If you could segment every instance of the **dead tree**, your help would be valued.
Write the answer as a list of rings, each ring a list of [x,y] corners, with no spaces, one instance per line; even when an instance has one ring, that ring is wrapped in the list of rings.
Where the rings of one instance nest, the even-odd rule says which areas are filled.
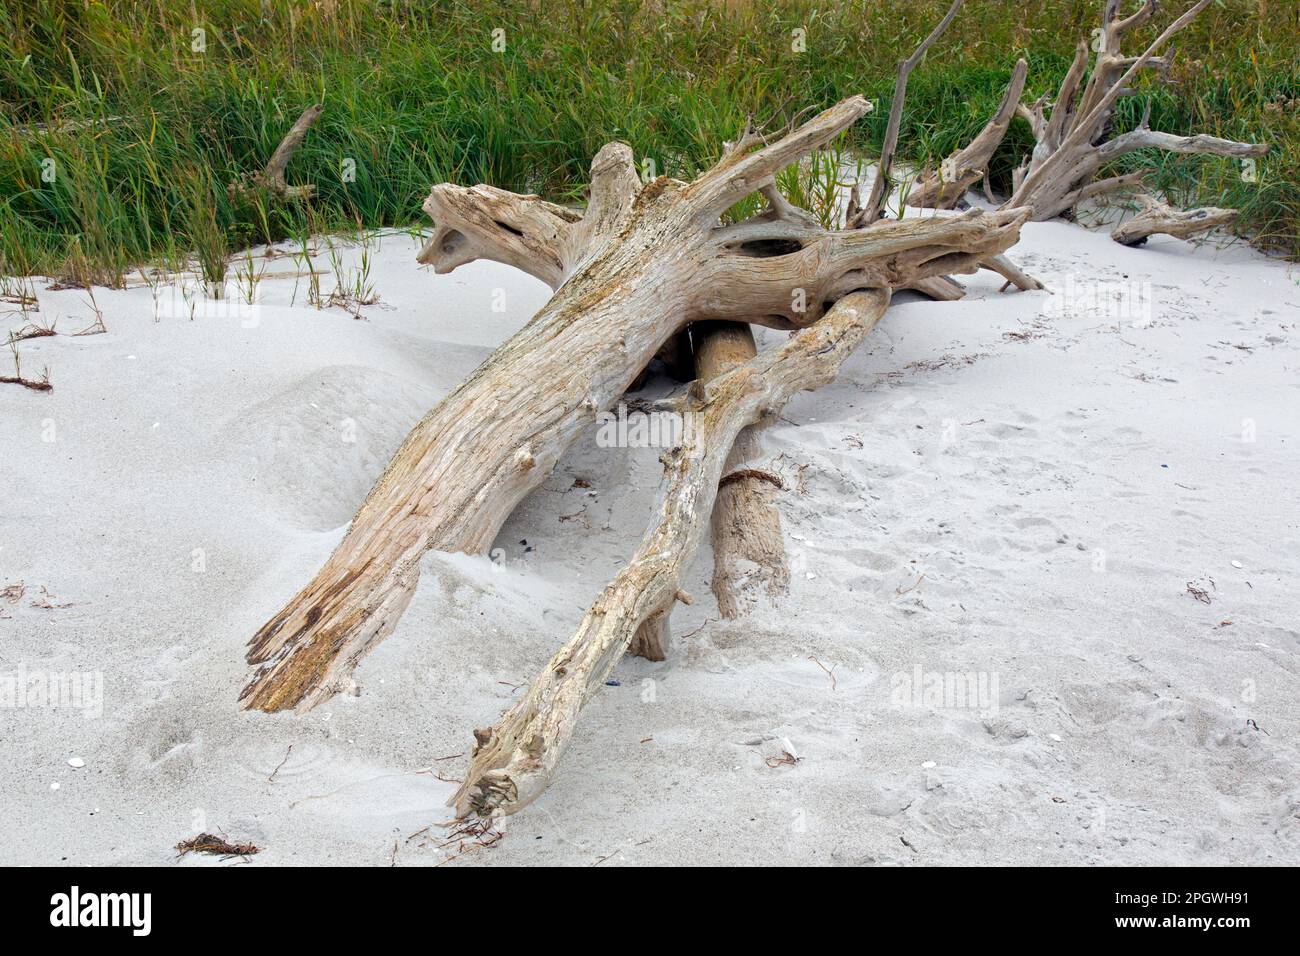
[[[862,97],[850,97],[770,144],[751,131],[730,145],[719,162],[690,184],[662,177],[642,188],[627,145],[603,147],[593,163],[589,205],[583,216],[540,199],[486,187],[435,186],[426,204],[438,227],[419,259],[443,273],[479,257],[509,263],[549,282],[557,291],[544,308],[414,428],[353,519],[347,535],[314,579],[254,635],[248,657],[259,668],[241,695],[245,706],[266,710],[307,709],[339,690],[350,689],[353,666],[395,626],[417,583],[421,556],[428,550],[483,552],[520,499],[545,479],[566,447],[614,402],[669,337],[696,320],[739,320],[791,331],[816,323],[834,302],[855,289],[892,287],[975,268],[970,251],[995,255],[1016,240],[1011,218],[938,217],[883,223],[866,230],[826,230],[776,204],[748,221],[721,223],[722,213],[754,191],[772,195],[775,174],[831,140],[871,108]]]
[[[1214,207],[1205,207],[1188,210],[1176,210],[1150,194],[1142,193],[1137,198],[1142,209],[1136,216],[1116,226],[1111,235],[1114,240],[1130,247],[1144,244],[1149,236],[1156,234],[1167,234],[1183,240],[1213,228],[1228,225],[1239,217],[1239,210]]]
[[[228,193],[232,201],[246,197],[261,190],[281,201],[311,199],[315,193],[315,185],[290,186],[285,179],[285,170],[290,160],[311,128],[316,124],[323,112],[323,105],[315,104],[306,108],[295,122],[274,152],[265,169],[251,176],[244,176],[229,186]]]
[[[1167,69],[1168,61],[1155,54],[1212,1],[1199,0],[1160,34],[1140,56],[1125,56],[1120,47],[1125,36],[1153,18],[1158,0],[1146,0],[1138,10],[1125,18],[1120,15],[1121,0],[1105,0],[1091,73],[1087,77],[1088,45],[1081,40],[1072,64],[1050,109],[1043,98],[1030,105],[1018,107],[1018,113],[1030,123],[1036,143],[1031,155],[1013,177],[1013,194],[1005,206],[1030,209],[1033,221],[1044,221],[1070,212],[1083,200],[1140,183],[1143,172],[1131,172],[1097,180],[1097,176],[1107,164],[1136,151],[1151,148],[1180,153],[1196,153],[1235,157],[1257,157],[1267,152],[1267,145],[1237,142],[1206,135],[1182,136],[1150,130],[1145,116],[1137,129],[1114,136],[1114,110],[1120,98],[1136,94],[1131,82],[1145,69]]]

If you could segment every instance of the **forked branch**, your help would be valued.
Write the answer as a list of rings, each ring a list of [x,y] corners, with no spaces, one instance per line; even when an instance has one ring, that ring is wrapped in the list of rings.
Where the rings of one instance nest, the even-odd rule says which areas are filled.
[[[1149,0],[1130,16],[1121,18],[1119,0],[1105,0],[1096,57],[1086,84],[1082,84],[1088,49],[1082,42],[1048,118],[1044,118],[1043,101],[1019,109],[1034,131],[1036,145],[1026,165],[1013,178],[1013,194],[1005,206],[1031,208],[1036,221],[1071,212],[1082,200],[1137,183],[1140,172],[1093,181],[1105,165],[1116,158],[1144,149],[1238,157],[1255,157],[1267,152],[1267,145],[1243,143],[1206,135],[1182,136],[1151,130],[1147,123],[1149,107],[1137,129],[1111,137],[1116,101],[1135,92],[1132,82],[1142,69],[1167,67],[1169,61],[1155,54],[1211,2],[1199,0],[1170,24],[1138,57],[1123,56],[1120,46],[1124,35],[1151,20],[1157,5]]]
[[[1136,216],[1116,226],[1112,233],[1112,238],[1124,245],[1135,246],[1145,243],[1148,237],[1155,234],[1167,234],[1180,239],[1187,239],[1217,227],[1229,225],[1239,217],[1239,210],[1214,207],[1205,207],[1188,210],[1177,210],[1148,194],[1142,194],[1137,198],[1142,208]]]
[[[682,407],[688,422],[683,443],[664,456],[667,479],[659,503],[659,521],[650,529],[633,558],[591,606],[577,631],[494,727],[475,731],[476,747],[466,779],[453,798],[457,816],[511,814],[522,808],[542,794],[573,734],[581,708],[612,671],[638,631],[649,622],[667,616],[677,596],[681,571],[696,551],[710,515],[727,452],[742,429],[758,419],[765,409],[778,409],[800,390],[816,388],[833,379],[841,365],[885,312],[890,297],[887,289],[845,295],[820,322],[803,330],[782,348],[761,354],[696,390]]]
[[[966,146],[947,157],[936,170],[929,172],[914,185],[907,197],[907,205],[918,208],[952,208],[974,184],[987,177],[989,164],[998,146],[1002,141],[1019,104],[1028,70],[1027,60],[1018,60],[1000,105],[981,132]]]

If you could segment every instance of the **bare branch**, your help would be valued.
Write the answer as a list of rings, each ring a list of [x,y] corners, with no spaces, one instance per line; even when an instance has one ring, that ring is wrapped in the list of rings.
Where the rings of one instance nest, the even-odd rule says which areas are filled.
[[[1014,262],[1002,255],[994,255],[980,261],[982,267],[1003,276],[1009,284],[1014,285],[1022,291],[1031,291],[1042,290],[1046,288],[1039,280],[1023,272]]]
[[[1158,0],[1145,0],[1142,7],[1132,15],[1113,24],[1111,28],[1112,33],[1118,38],[1125,33],[1145,25],[1152,17],[1158,8]]]
[[[1012,206],[1021,205],[1024,196],[1032,193],[1033,189],[1062,163],[1074,161],[1071,148],[1090,140],[1100,119],[1113,105],[1129,82],[1153,55],[1174,35],[1181,30],[1212,1],[1198,0],[1195,4],[1161,33],[1142,55],[1138,57],[1115,84],[1101,96],[1099,100],[1082,119],[1076,122],[1057,150],[1037,168],[1030,171],[1007,205]]]
[[[967,146],[953,153],[941,166],[937,172],[931,172],[911,189],[906,204],[913,207],[952,208],[974,183],[987,176],[988,165],[997,147],[1001,142],[1017,109],[1028,70],[1027,61],[1022,58],[1017,62],[1000,105],[983,129]]]
[[[954,0],[947,13],[910,57],[899,64],[887,128],[875,179],[867,203],[851,222],[847,223],[847,228],[860,228],[871,224],[880,219],[884,212],[892,185],[891,174],[893,161],[896,150],[909,76],[912,70],[923,58],[928,49],[947,29],[962,6],[963,0]]]
[[[781,139],[754,152],[741,154],[730,154],[687,187],[701,217],[715,221],[728,208],[766,184],[781,170],[828,143],[837,135],[873,108],[862,96],[852,96],[819,114]]]
[[[316,124],[323,112],[323,105],[315,104],[306,108],[277,147],[264,170],[251,177],[244,175],[228,186],[228,193],[233,200],[245,196],[255,189],[265,189],[277,198],[291,200],[312,198],[316,192],[313,185],[289,186],[285,178],[285,168],[311,128]]]
[[[1147,193],[1138,198],[1143,208],[1139,214],[1116,227],[1112,233],[1112,238],[1122,244],[1132,246],[1144,244],[1148,237],[1155,234],[1168,234],[1181,239],[1186,239],[1214,228],[1229,225],[1239,217],[1239,210],[1214,207],[1205,207],[1184,211],[1176,210]]]
[[[841,365],[885,312],[890,297],[887,289],[846,295],[817,325],[804,330],[779,349],[763,353],[704,386],[700,398],[686,410],[693,423],[680,448],[664,458],[668,478],[660,499],[658,521],[647,533],[636,554],[594,602],[574,635],[554,656],[519,699],[491,729],[475,732],[476,746],[465,781],[452,799],[458,818],[473,812],[486,816],[515,813],[543,793],[573,735],[582,705],[599,689],[640,629],[669,613],[677,596],[681,572],[697,549],[713,505],[726,455],[740,430],[758,419],[764,409],[780,408],[798,391],[816,388],[833,379]]]
[[[1087,69],[1088,49],[1086,41],[1081,40],[1077,46],[1074,60],[1063,80],[1053,107],[1051,117],[1043,129],[1041,137],[1036,131],[1035,136],[1049,149],[1055,149],[1059,147],[1063,134],[1070,120],[1075,114],[1079,85]]]
[[[1182,154],[1209,154],[1233,157],[1258,157],[1268,153],[1269,145],[1233,141],[1204,134],[1183,136],[1141,128],[1122,134],[1100,146],[1098,151],[1103,162],[1147,147]]]
[[[307,108],[293,125],[273,154],[267,165],[263,177],[264,181],[282,194],[288,194],[295,187],[289,187],[285,179],[284,173],[288,163],[306,135],[319,119],[323,112],[323,104],[315,104]],[[296,187],[304,197],[309,197],[315,189],[311,186]]]

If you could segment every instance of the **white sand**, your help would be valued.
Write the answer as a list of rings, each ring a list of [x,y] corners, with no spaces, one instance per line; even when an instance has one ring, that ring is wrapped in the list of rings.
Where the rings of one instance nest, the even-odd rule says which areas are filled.
[[[1160,237],[1133,251],[1075,225],[1029,225],[1013,257],[1058,293],[999,294],[997,276],[970,277],[965,301],[936,304],[903,295],[834,385],[796,400],[763,440],[791,487],[779,501],[795,571],[791,598],[742,622],[717,623],[706,549],[688,576],[697,603],[674,612],[674,648],[664,664],[628,659],[589,708],[550,792],[507,824],[499,845],[463,856],[462,863],[1300,863],[1300,698],[1300,495],[1300,288],[1291,268],[1239,246],[1219,251]],[[292,279],[264,279],[256,324],[237,315],[154,318],[150,289],[95,290],[109,333],[23,341],[24,371],[50,366],[52,394],[0,384],[0,586],[24,582],[24,597],[0,604],[0,672],[103,674],[102,717],[49,705],[0,710],[0,855],[5,863],[168,863],[176,842],[205,829],[264,847],[251,864],[437,864],[438,823],[464,760],[473,727],[489,724],[562,641],[641,536],[659,483],[658,449],[600,449],[592,432],[513,516],[496,543],[500,558],[429,555],[417,596],[393,635],[359,667],[360,697],[335,699],[306,717],[239,712],[245,641],[320,565],[409,426],[547,299],[544,286],[505,267],[480,262],[443,277],[415,267],[413,239],[389,232],[375,255],[373,282],[382,299],[357,321],[340,308],[311,309]],[[897,695],[915,670],[975,674],[998,686],[987,708]],[[71,333],[91,323],[84,291],[47,291],[39,281],[40,320]],[[1150,314],[1105,301],[1129,281],[1150,284]],[[234,865],[190,856],[180,865]]]

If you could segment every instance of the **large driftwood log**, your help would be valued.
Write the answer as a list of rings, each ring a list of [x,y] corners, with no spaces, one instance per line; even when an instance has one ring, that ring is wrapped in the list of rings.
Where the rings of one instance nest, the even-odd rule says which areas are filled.
[[[518,502],[548,476],[561,453],[601,411],[612,406],[664,342],[691,322],[713,319],[753,322],[791,331],[813,324],[842,296],[857,289],[895,287],[933,276],[974,271],[980,259],[1004,251],[1018,238],[1018,215],[926,218],[878,224],[869,230],[825,230],[775,197],[775,174],[824,145],[871,108],[862,97],[850,97],[770,144],[751,130],[727,148],[719,162],[690,184],[662,177],[641,188],[629,147],[617,143],[604,147],[593,161],[590,200],[583,216],[541,200],[487,187],[436,186],[425,204],[438,226],[419,259],[443,273],[479,257],[505,262],[538,276],[557,290],[545,307],[414,428],[359,510],[343,540],[313,580],[263,626],[251,641],[248,660],[259,667],[240,696],[247,708],[307,710],[337,691],[354,688],[350,673],[363,655],[392,630],[409,601],[418,580],[420,558],[429,550],[483,552]],[[740,223],[721,224],[722,213],[755,191],[769,197],[769,209]]]
[[[678,591],[680,574],[696,550],[712,508],[727,454],[738,434],[769,409],[778,409],[800,390],[816,388],[833,379],[841,365],[885,312],[890,297],[887,289],[847,294],[814,326],[802,330],[782,348],[763,353],[689,393],[681,411],[691,419],[683,445],[664,456],[667,484],[660,497],[659,522],[650,529],[636,554],[591,606],[576,632],[495,726],[475,731],[476,747],[466,779],[452,799],[458,816],[512,814],[530,803],[544,790],[572,736],[582,706],[601,686],[645,622],[668,617]]]
[[[1085,84],[1089,46],[1081,40],[1071,67],[1063,81],[1049,115],[1044,98],[1017,110],[1029,123],[1037,141],[1030,157],[1013,178],[1014,193],[1005,206],[1029,208],[1035,221],[1044,221],[1072,211],[1082,200],[1139,183],[1142,173],[1131,173],[1095,180],[1106,163],[1146,147],[1181,153],[1200,153],[1236,157],[1257,157],[1267,152],[1267,145],[1236,142],[1206,135],[1182,136],[1149,130],[1145,116],[1138,129],[1113,137],[1112,127],[1117,100],[1135,93],[1131,83],[1144,68],[1166,69],[1168,61],[1154,55],[1212,1],[1199,0],[1164,30],[1139,57],[1123,56],[1121,46],[1124,35],[1148,22],[1156,12],[1157,0],[1146,0],[1136,12],[1125,18],[1120,15],[1120,0],[1105,0],[1094,62]]]
[[[1132,246],[1144,244],[1149,236],[1156,234],[1168,234],[1180,239],[1187,239],[1213,228],[1230,224],[1238,218],[1239,210],[1215,207],[1204,207],[1188,210],[1176,210],[1148,193],[1137,196],[1142,209],[1136,216],[1116,226],[1111,235],[1114,240],[1122,244]]]
[[[951,209],[963,198],[967,190],[982,179],[987,181],[988,167],[995,151],[1002,141],[1017,110],[1028,71],[1027,60],[1018,60],[1000,106],[982,130],[969,144],[953,153],[942,162],[938,169],[927,172],[910,190],[907,197],[907,205],[912,207]]]

